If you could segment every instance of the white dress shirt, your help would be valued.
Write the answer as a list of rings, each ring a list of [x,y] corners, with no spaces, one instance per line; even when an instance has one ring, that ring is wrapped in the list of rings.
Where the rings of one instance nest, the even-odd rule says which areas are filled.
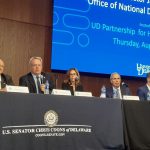
[[[1,73],[0,75],[0,90],[1,88]]]

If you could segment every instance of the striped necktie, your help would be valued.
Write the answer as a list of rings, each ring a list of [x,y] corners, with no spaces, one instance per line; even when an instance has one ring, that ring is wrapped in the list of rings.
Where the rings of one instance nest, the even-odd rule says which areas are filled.
[[[41,93],[40,86],[41,84],[40,83],[39,76],[36,76],[37,82],[37,93]]]
[[[116,98],[121,99],[118,87],[116,90]]]

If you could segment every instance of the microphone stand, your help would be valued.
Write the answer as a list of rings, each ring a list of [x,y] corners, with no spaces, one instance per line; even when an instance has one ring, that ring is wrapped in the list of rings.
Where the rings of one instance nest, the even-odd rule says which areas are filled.
[[[57,90],[58,80],[58,74],[55,74],[55,87]]]

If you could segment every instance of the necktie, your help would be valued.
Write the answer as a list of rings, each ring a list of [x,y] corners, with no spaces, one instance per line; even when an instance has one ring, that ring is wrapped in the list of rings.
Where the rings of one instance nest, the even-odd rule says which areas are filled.
[[[119,100],[120,98],[119,89],[116,89],[116,96]]]
[[[41,93],[40,87],[40,83],[39,76],[36,76],[37,82],[37,93]]]

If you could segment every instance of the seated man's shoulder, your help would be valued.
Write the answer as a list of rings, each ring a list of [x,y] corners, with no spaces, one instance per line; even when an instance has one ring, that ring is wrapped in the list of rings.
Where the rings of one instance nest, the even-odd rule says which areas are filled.
[[[1,74],[5,77],[8,78],[12,78],[12,76],[7,74]]]
[[[145,85],[143,86],[141,86],[137,89],[139,90],[143,90],[147,88],[147,86]]]
[[[52,73],[46,72],[42,72],[41,75],[43,75],[45,77],[52,77]]]
[[[113,87],[109,86],[107,88],[106,86],[106,91],[112,91],[113,89]]]
[[[50,73],[48,73],[42,72],[41,75],[46,78],[49,78],[51,76]]]
[[[27,73],[27,74],[21,76],[20,79],[28,78],[29,77],[33,75],[31,73]]]
[[[127,86],[123,86],[121,87],[127,90],[129,90],[131,89]]]

